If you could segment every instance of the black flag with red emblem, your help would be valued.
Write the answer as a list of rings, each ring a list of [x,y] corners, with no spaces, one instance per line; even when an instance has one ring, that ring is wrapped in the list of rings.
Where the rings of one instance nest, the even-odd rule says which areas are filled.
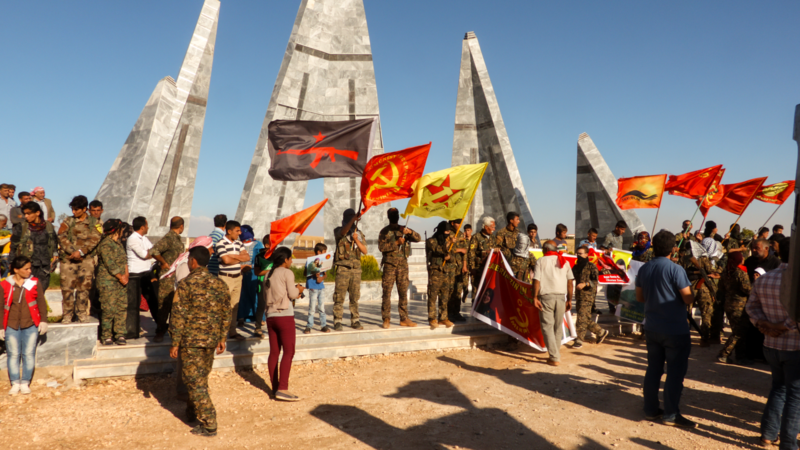
[[[373,139],[377,121],[373,119],[360,119],[356,120],[331,122],[279,120],[270,122],[268,129],[268,148],[271,159],[270,175],[273,179],[283,181],[299,181],[330,177],[360,177],[370,157]]]

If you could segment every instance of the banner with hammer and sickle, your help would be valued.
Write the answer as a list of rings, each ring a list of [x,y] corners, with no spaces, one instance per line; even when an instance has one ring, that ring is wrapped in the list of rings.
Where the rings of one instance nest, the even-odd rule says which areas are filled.
[[[412,185],[422,176],[430,149],[431,143],[425,145],[414,147],[399,151],[378,155],[369,160],[364,170],[361,182],[361,195],[364,206],[362,214],[373,206],[395,200],[412,197],[413,192]]]

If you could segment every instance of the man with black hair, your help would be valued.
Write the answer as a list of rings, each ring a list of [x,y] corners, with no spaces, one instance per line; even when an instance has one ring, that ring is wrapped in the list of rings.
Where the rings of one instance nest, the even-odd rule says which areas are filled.
[[[780,266],[780,259],[771,253],[771,247],[769,241],[765,239],[757,239],[752,243],[753,254],[744,261],[744,264],[747,269],[748,275],[751,283],[755,282],[754,276],[756,268],[762,268],[767,272],[776,269]]]
[[[223,214],[220,214],[213,217],[214,229],[209,235],[212,239],[212,249],[226,234],[225,228],[227,221],[228,223],[227,216]],[[219,271],[219,256],[214,252],[211,256],[208,266],[208,272],[214,275],[218,275]]]
[[[447,316],[450,321],[457,321],[461,322],[466,320],[461,314],[462,294],[465,288],[465,282],[464,275],[469,273],[468,266],[468,250],[469,244],[462,230],[454,233],[460,226],[461,220],[450,220],[450,226],[453,231],[450,235],[447,245],[453,252],[453,257],[445,265],[445,270],[451,289],[451,293],[448,302]]]
[[[680,232],[676,234],[676,245],[679,245],[682,241],[684,242],[689,241],[696,240],[692,232],[691,231],[693,227],[691,220],[684,220],[681,225]]]
[[[129,272],[129,281],[127,285],[128,300],[126,317],[127,339],[135,339],[140,337],[139,313],[141,298],[144,297],[152,317],[157,319],[158,309],[158,302],[152,282],[154,277],[153,268],[154,261],[149,252],[153,246],[151,242],[146,236],[149,230],[149,225],[145,217],[140,216],[133,219],[132,224],[133,233],[128,237],[125,247]]]
[[[621,220],[616,223],[614,230],[606,235],[603,244],[599,247],[609,255],[613,249],[623,250],[623,236],[627,228],[627,222]]]
[[[556,227],[555,233],[556,235],[553,240],[556,244],[558,252],[566,252],[568,248],[567,242],[566,237],[567,239],[568,230],[567,226],[559,222]]]
[[[185,247],[181,235],[184,230],[184,220],[180,217],[176,216],[171,218],[170,223],[170,229],[165,236],[158,241],[150,250],[150,255],[156,260],[159,265],[159,273],[163,274],[167,272],[180,254],[184,252]],[[156,319],[157,324],[155,342],[162,342],[165,334],[168,328],[168,321],[172,307],[175,287],[175,275],[173,272],[169,277],[161,278],[158,283],[158,311]]]
[[[24,214],[21,208],[23,206],[27,203],[31,201],[31,194],[25,191],[21,191],[18,195],[20,205],[15,207],[11,209],[9,219],[12,223],[12,227],[18,223],[22,223],[26,221]]]
[[[199,425],[190,430],[192,434],[208,437],[215,436],[217,432],[216,411],[209,395],[208,378],[213,366],[214,354],[224,353],[231,319],[231,300],[228,287],[222,279],[209,274],[206,268],[210,258],[208,251],[203,247],[196,247],[189,250],[188,264],[191,271],[189,275],[179,282],[169,330],[172,340],[169,356],[174,359],[180,357],[182,363],[181,376],[188,389],[189,398],[186,409],[186,415],[189,422],[200,421]]]
[[[31,261],[32,274],[37,278],[45,291],[49,287],[52,258],[58,248],[58,238],[51,223],[45,221],[42,217],[42,212],[38,204],[34,202],[25,202],[21,208],[24,215],[24,222],[14,224],[10,244],[9,260],[12,261],[16,256],[21,255],[29,257]]]
[[[772,239],[774,238],[778,240],[781,240],[785,239],[783,232],[784,227],[779,224],[777,224],[773,226],[772,231],[773,234],[770,236],[770,240],[774,240]]]
[[[647,347],[647,368],[643,384],[644,412],[647,419],[652,420],[660,419],[664,425],[693,428],[697,425],[680,414],[679,405],[691,349],[691,338],[686,314],[687,308],[694,301],[686,271],[669,259],[675,244],[675,235],[663,229],[652,238],[652,246],[655,258],[640,268],[636,280],[636,298],[638,302],[644,303],[645,315],[644,327]],[[667,375],[664,387],[664,409],[659,408],[658,392],[665,365]]]
[[[466,240],[469,242],[472,236],[472,232],[473,230],[471,224],[465,224],[463,227],[464,232]]]
[[[768,239],[769,234],[770,230],[766,227],[761,227],[763,228],[760,228],[757,234],[755,239]]]
[[[103,205],[101,201],[95,199],[89,203],[89,214],[96,219],[96,220],[101,228],[103,224],[102,218],[103,211]]]
[[[379,249],[383,255],[381,264],[383,268],[382,277],[382,305],[381,310],[383,322],[383,328],[389,328],[390,324],[391,304],[391,292],[396,283],[399,297],[398,310],[401,326],[416,327],[415,323],[408,318],[408,291],[409,279],[408,258],[411,254],[411,242],[421,242],[421,236],[410,228],[399,226],[400,212],[395,208],[390,208],[387,213],[389,224],[380,231],[378,241]]]
[[[493,246],[499,249],[506,259],[507,261],[511,262],[512,252],[515,247],[516,247],[518,234],[517,227],[519,226],[520,222],[519,214],[513,211],[506,214],[507,226],[503,229],[497,232],[495,237]]]
[[[63,314],[62,323],[71,323],[75,314],[81,323],[87,322],[89,313],[89,292],[91,288],[94,272],[94,259],[92,253],[100,242],[101,235],[96,226],[96,220],[87,214],[88,202],[86,196],[80,195],[73,198],[69,205],[74,215],[66,219],[61,225],[58,232],[58,238],[60,246],[60,268]]]
[[[446,263],[454,258],[455,249],[449,249],[449,236],[452,231],[451,224],[443,220],[435,229],[434,235],[426,241],[426,256],[429,277],[427,290],[428,298],[428,318],[431,329],[437,329],[440,323],[449,328],[454,325],[449,319],[447,305],[451,295],[452,286],[446,272]]]
[[[578,247],[586,246],[587,248],[597,250],[598,246],[597,239],[599,233],[596,228],[590,228],[587,233],[587,238],[580,241]]]
[[[0,214],[1,214],[7,217],[12,217],[11,211],[17,205],[13,198],[13,194],[11,188],[14,185],[5,184],[0,184]],[[12,222],[8,220],[4,228],[10,230],[12,226]]]
[[[349,308],[351,315],[351,328],[358,330],[364,329],[360,322],[358,306],[360,298],[361,277],[362,273],[361,256],[367,254],[366,239],[363,233],[357,229],[355,222],[361,216],[352,209],[348,209],[343,212],[342,226],[334,229],[334,235],[336,243],[336,248],[334,258],[334,263],[336,274],[333,299],[334,331],[342,331],[343,307],[345,296],[349,294]]]
[[[228,337],[241,341],[245,340],[244,336],[237,333],[238,308],[241,294],[242,284],[242,267],[250,267],[251,258],[244,245],[239,239],[241,232],[241,225],[235,221],[228,221],[225,226],[226,234],[214,247],[215,253],[218,257],[220,262],[219,271],[219,277],[229,289],[231,308],[231,318]]]

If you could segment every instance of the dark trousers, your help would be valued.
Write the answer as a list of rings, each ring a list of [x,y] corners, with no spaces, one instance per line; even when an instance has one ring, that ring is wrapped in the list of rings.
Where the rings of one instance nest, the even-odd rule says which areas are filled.
[[[659,400],[658,395],[661,378],[664,373],[664,366],[666,362],[666,379],[664,385],[664,420],[673,420],[679,412],[679,404],[682,391],[684,378],[688,369],[688,361],[691,349],[691,341],[690,334],[672,335],[645,331],[646,339],[648,365],[643,384],[644,411],[647,416],[655,416],[659,408]]]
[[[50,266],[32,266],[32,275],[37,278],[42,285],[44,292],[48,289],[50,282]]]
[[[150,309],[152,317],[157,318],[157,300],[153,294],[151,279],[153,272],[148,270],[147,272],[133,273],[129,274],[129,281],[127,285],[127,294],[128,300],[126,322],[126,339],[134,339],[139,338],[140,322],[139,311],[140,307],[141,297],[144,296]]]
[[[780,435],[780,450],[798,450],[797,439],[800,428],[800,351],[783,351],[765,347],[764,355],[770,366],[772,375],[772,385],[761,421],[761,434],[763,439],[774,440]]]
[[[267,323],[270,348],[270,352],[268,358],[268,368],[271,379],[273,393],[278,390],[283,391],[288,390],[288,381],[292,362],[295,351],[296,334],[294,316],[287,316],[285,317],[277,317],[267,318]],[[278,359],[282,348],[283,352],[283,357],[278,368]]]
[[[254,320],[256,329],[261,329],[264,320],[266,308],[266,290],[265,285],[261,284],[258,291],[257,298],[257,305],[255,311],[255,318]]]

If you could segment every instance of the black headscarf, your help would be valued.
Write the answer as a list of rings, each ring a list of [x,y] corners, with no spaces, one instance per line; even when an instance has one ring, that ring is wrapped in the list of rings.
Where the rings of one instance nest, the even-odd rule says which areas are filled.
[[[448,221],[441,221],[434,230],[434,237],[436,238],[440,245],[444,245],[446,241],[446,236],[445,232],[452,232],[452,227]]]
[[[588,263],[589,261],[588,255],[587,257],[582,257],[578,256],[576,264],[572,267],[573,274],[576,280],[577,280],[583,270]]]

